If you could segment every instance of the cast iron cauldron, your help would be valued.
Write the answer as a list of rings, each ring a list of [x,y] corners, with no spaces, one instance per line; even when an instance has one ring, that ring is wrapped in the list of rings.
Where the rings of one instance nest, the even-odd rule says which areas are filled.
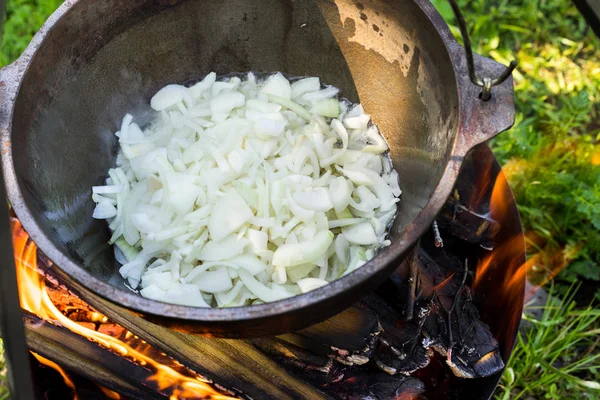
[[[453,186],[465,155],[473,146],[512,126],[514,118],[512,79],[495,87],[490,101],[480,100],[480,88],[470,82],[463,48],[458,45],[443,20],[427,0],[263,0],[68,0],[50,17],[20,59],[0,72],[0,122],[2,130],[2,163],[9,199],[22,224],[43,252],[53,260],[57,267],[92,291],[175,329],[223,337],[251,337],[295,330],[334,315],[380,284],[395,268],[433,221]],[[125,112],[145,116],[150,98],[162,85],[195,81],[214,69],[219,75],[239,71],[281,71],[293,76],[320,76],[323,82],[339,86],[347,99],[362,103],[390,144],[392,158],[404,192],[391,234],[392,244],[362,268],[331,284],[310,293],[270,304],[224,309],[206,309],[167,304],[143,298],[124,286],[108,242],[109,232],[105,222],[92,219],[91,187],[102,183],[109,167],[114,165],[117,147],[114,135]],[[475,62],[480,74],[498,76],[505,67],[490,60],[477,56]]]

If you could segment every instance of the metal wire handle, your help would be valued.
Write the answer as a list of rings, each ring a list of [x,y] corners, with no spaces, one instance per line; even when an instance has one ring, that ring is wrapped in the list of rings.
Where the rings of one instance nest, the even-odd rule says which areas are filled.
[[[491,89],[492,87],[502,83],[510,76],[519,63],[515,60],[511,61],[509,65],[501,75],[495,78],[487,77],[479,78],[476,73],[475,68],[472,47],[465,20],[456,1],[457,0],[448,0],[452,8],[460,29],[461,35],[463,39],[469,72],[469,77],[472,83],[483,88],[480,96],[481,100],[486,101],[491,100]]]

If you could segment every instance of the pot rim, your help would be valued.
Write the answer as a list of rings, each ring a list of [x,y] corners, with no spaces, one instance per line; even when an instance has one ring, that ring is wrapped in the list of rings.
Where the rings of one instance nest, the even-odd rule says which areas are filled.
[[[474,131],[477,127],[468,126],[470,118],[464,115],[466,110],[474,107],[475,101],[464,101],[466,95],[476,96],[477,86],[463,82],[467,75],[462,50],[442,17],[428,0],[413,0],[436,30],[446,49],[451,60],[458,90],[459,105],[457,130],[446,168],[432,195],[418,215],[399,237],[363,266],[349,274],[325,286],[310,292],[274,302],[257,305],[223,308],[202,308],[164,303],[146,298],[136,293],[100,280],[72,260],[56,247],[38,224],[27,206],[20,188],[13,162],[11,130],[15,99],[20,89],[20,84],[32,58],[40,47],[58,20],[83,0],[67,0],[49,17],[18,60],[14,63],[0,71],[0,96],[7,100],[0,105],[0,120],[3,126],[1,132],[3,146],[2,157],[3,172],[9,200],[17,216],[32,239],[60,270],[97,294],[139,312],[160,317],[210,323],[227,322],[239,322],[276,317],[317,305],[348,290],[365,284],[372,275],[400,262],[402,258],[425,232],[445,202],[456,181],[464,157],[473,146],[512,125],[512,114],[505,118],[505,126],[497,127],[494,133],[479,137],[464,135],[465,131]],[[512,79],[503,85],[510,84],[510,93],[512,97]],[[480,62],[487,60],[480,57]]]

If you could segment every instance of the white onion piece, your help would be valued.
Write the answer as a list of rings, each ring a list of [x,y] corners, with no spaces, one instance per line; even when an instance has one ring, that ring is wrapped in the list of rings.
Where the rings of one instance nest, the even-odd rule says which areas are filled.
[[[278,247],[273,256],[273,265],[276,266],[287,267],[294,266],[310,262],[315,260],[324,253],[332,242],[334,236],[332,232],[327,230],[317,233],[312,240],[308,240],[297,244],[285,244]]]
[[[180,102],[185,101],[190,105],[192,104],[192,100],[187,88],[183,86],[179,85],[167,85],[156,93],[152,98],[150,104],[153,109],[157,111],[164,110],[175,105]]]
[[[248,240],[243,238],[237,239],[236,235],[231,235],[219,242],[214,241],[210,241],[202,248],[197,257],[199,260],[206,261],[213,261],[226,260],[237,255],[242,253],[249,242]]]
[[[343,123],[346,128],[351,129],[363,129],[367,128],[367,126],[370,120],[370,116],[367,114],[361,114],[363,115],[352,117],[348,117],[343,120]]]
[[[215,114],[227,113],[231,112],[235,108],[242,107],[245,103],[245,97],[243,94],[236,92],[232,93],[228,93],[222,94],[218,97],[211,100],[210,107],[212,113]]]
[[[339,93],[339,89],[332,86],[328,87],[315,92],[305,93],[307,94],[302,95],[302,99],[308,102],[315,103],[321,100],[331,98],[335,96]]]
[[[378,198],[365,186],[360,185],[355,190],[361,202],[356,202],[351,197],[350,201],[350,205],[355,209],[364,212],[369,212],[380,206],[380,202]]]
[[[113,217],[117,215],[117,210],[114,205],[110,202],[106,201],[100,201],[95,208],[92,216],[96,219],[108,219]]]
[[[350,202],[352,190],[352,186],[351,182],[346,181],[345,177],[336,177],[331,180],[329,188],[330,197],[333,205],[336,212],[340,212],[346,208]]]
[[[126,190],[128,186],[129,185],[123,184],[115,184],[117,185],[96,186],[92,187],[92,192],[95,194],[113,194],[120,193]]]
[[[265,83],[261,91],[264,93],[279,97],[287,100],[291,99],[291,87],[289,81],[280,73],[276,73],[268,78]]]
[[[244,269],[253,275],[256,275],[261,272],[267,269],[267,264],[259,259],[255,256],[251,254],[242,254],[234,257],[229,260],[230,263],[235,265],[240,268]]]
[[[214,271],[206,271],[199,274],[191,281],[194,284],[203,292],[212,293],[224,292],[230,290],[233,286],[232,281],[225,267],[221,267]]]
[[[323,279],[311,278],[303,278],[305,279],[298,280],[297,283],[303,293],[307,293],[308,292],[319,288],[328,284],[329,282]]]
[[[368,222],[363,222],[361,223],[347,226],[342,228],[342,232],[345,238],[351,243],[362,245],[369,245],[376,244],[378,241],[372,225]]]
[[[239,276],[241,280],[244,284],[255,296],[263,301],[268,302],[276,301],[281,299],[287,297],[291,296],[291,294],[285,295],[278,293],[267,287],[254,278],[252,275],[245,271],[239,271]]]
[[[216,82],[216,72],[211,72],[201,81],[189,88],[189,91],[192,97],[197,99],[205,92],[211,89],[212,85]]]
[[[294,283],[303,278],[307,276],[317,267],[315,263],[306,263],[294,267],[286,268],[286,272],[289,280]]]
[[[342,233],[336,237],[335,242],[335,252],[337,257],[342,263],[347,264],[349,260],[349,251],[350,247],[348,241]]]
[[[176,284],[175,286],[164,294],[164,298],[162,301],[170,303],[184,305],[188,306],[203,307],[210,307],[203,298],[200,291],[199,287],[197,285],[187,284]]]
[[[381,211],[387,211],[393,208],[399,199],[393,195],[392,190],[382,177],[373,171],[366,168],[357,167],[349,165],[343,168],[343,173],[357,185],[364,185],[373,191],[379,200],[381,205],[380,207]]]
[[[246,101],[246,105],[249,110],[256,110],[262,113],[279,113],[281,110],[281,105],[270,103],[262,100],[254,99]]]
[[[293,198],[294,202],[301,207],[305,209],[316,211],[322,211],[322,212],[330,210],[333,206],[328,190],[322,187],[318,187],[313,190],[299,190],[294,193]]]
[[[218,241],[226,237],[252,218],[253,214],[250,208],[236,190],[232,189],[225,194],[217,203],[213,208],[208,225],[209,232],[212,240]]]
[[[311,77],[307,78],[303,78],[291,84],[291,96],[294,100],[299,97],[308,92],[315,92],[319,90],[321,86],[320,85],[320,79],[317,77]]]
[[[227,292],[223,292],[215,293],[215,298],[217,301],[219,306],[226,306],[230,304],[238,295],[244,286],[243,282],[239,279],[232,289]]]

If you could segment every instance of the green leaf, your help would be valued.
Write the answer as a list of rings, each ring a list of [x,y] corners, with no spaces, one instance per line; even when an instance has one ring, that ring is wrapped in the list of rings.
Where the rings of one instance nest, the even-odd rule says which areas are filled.
[[[573,263],[569,266],[569,273],[576,274],[583,278],[596,281],[600,281],[600,266],[592,261],[590,260],[580,260]]]

